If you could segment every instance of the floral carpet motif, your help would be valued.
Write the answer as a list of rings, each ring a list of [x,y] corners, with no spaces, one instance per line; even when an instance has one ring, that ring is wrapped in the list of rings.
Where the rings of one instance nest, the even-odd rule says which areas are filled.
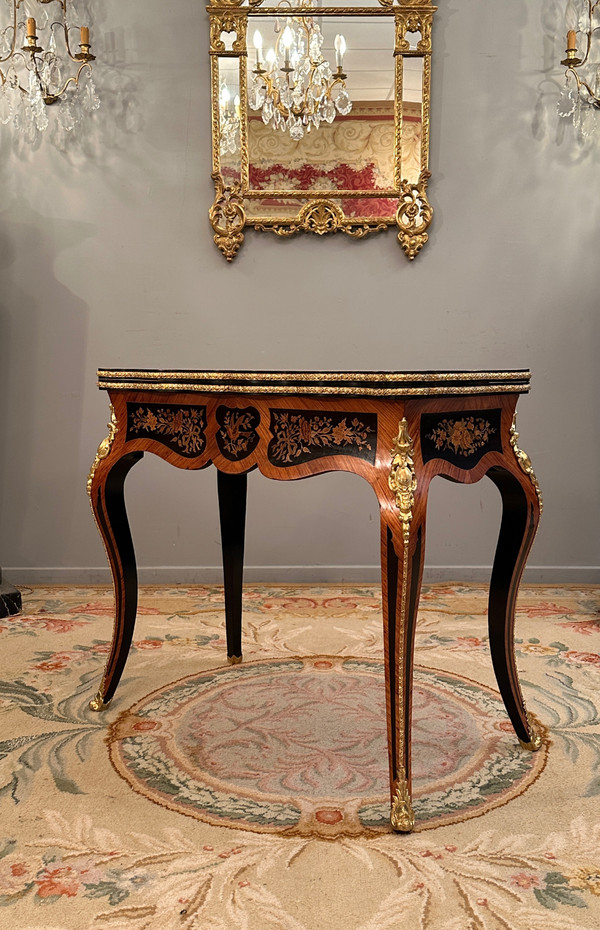
[[[377,586],[254,586],[244,591],[244,664],[227,668],[221,587],[142,588],[135,637],[124,678],[110,707],[100,715],[88,710],[105,662],[112,622],[113,594],[107,587],[23,589],[24,615],[0,621],[0,927],[9,930],[422,930],[591,930],[600,924],[600,589],[587,586],[522,587],[517,605],[517,661],[527,704],[546,734],[544,751],[532,755],[519,749],[496,692],[486,632],[486,589],[477,585],[432,585],[423,588],[417,630],[414,705],[415,834],[390,834],[386,822],[386,759],[383,721],[381,601]],[[216,796],[214,811],[184,795],[197,788]],[[274,824],[273,811],[292,800],[297,808],[287,823]]]
[[[263,661],[192,676],[168,685],[140,701],[116,720],[109,738],[113,765],[135,790],[160,804],[205,821],[258,832],[331,837],[389,832],[389,801],[386,718],[383,662],[326,656]],[[517,743],[500,699],[493,691],[458,676],[418,668],[415,675],[413,729],[413,779],[419,830],[478,816],[516,796],[536,780],[546,763],[547,745],[539,753],[524,752]]]

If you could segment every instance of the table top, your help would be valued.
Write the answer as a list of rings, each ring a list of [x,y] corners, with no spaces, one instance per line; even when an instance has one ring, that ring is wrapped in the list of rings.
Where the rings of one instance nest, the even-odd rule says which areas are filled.
[[[520,394],[529,392],[530,374],[529,370],[497,371],[457,371],[443,372],[427,371],[407,372],[385,371],[342,372],[326,371],[232,371],[155,370],[98,369],[98,387],[107,390],[151,391],[260,394],[308,394],[369,397],[458,395],[465,394]]]

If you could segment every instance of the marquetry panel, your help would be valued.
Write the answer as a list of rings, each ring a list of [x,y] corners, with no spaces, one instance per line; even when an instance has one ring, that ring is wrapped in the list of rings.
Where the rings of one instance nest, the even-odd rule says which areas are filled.
[[[281,410],[271,409],[270,427],[273,437],[268,446],[268,457],[270,462],[281,467],[287,467],[331,455],[349,455],[375,463],[377,435],[377,414],[359,413],[342,413],[324,410]]]
[[[420,433],[422,459],[424,463],[435,458],[445,460],[458,467],[467,469],[471,468],[487,453],[493,451],[502,452],[501,427],[501,409],[485,409],[479,410],[441,413],[425,413],[421,416]]]
[[[207,423],[206,406],[157,403],[148,403],[127,403],[127,440],[146,438],[155,440],[184,457],[193,458],[202,453],[206,445],[206,437],[205,432]]]

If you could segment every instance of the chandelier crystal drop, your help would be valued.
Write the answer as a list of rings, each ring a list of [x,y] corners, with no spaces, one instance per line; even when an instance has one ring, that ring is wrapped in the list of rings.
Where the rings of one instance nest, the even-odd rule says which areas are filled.
[[[599,135],[598,121],[600,114],[593,112],[600,109],[600,0],[568,0],[565,15],[567,34],[566,56],[561,63],[566,67],[564,87],[558,101],[558,113],[561,118],[572,117],[584,136]]]
[[[92,77],[92,63],[96,58],[91,52],[89,26],[75,26],[73,9],[68,0],[0,0],[0,124],[10,124],[31,143],[49,126],[48,107],[56,105],[57,121],[62,130],[70,132],[82,117],[82,111],[94,111],[101,105]]]
[[[343,60],[347,44],[342,34],[335,37],[336,67],[334,72],[322,51],[324,39],[319,26],[312,16],[287,16],[284,27],[278,20],[275,25],[275,45],[263,55],[263,40],[260,31],[256,30],[253,37],[256,59],[250,86],[249,103],[251,110],[260,111],[264,123],[289,134],[297,142],[313,129],[317,130],[322,122],[331,124],[338,113],[345,116],[351,112],[352,103],[346,87],[346,75],[343,71]]]

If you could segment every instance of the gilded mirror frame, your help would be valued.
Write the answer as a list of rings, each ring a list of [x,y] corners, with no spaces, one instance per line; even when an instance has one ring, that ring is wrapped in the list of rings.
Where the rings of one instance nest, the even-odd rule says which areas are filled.
[[[251,189],[249,181],[247,37],[253,17],[274,17],[285,15],[289,7],[267,6],[268,0],[210,0],[207,10],[210,20],[211,98],[212,134],[212,176],[215,186],[215,199],[209,211],[214,241],[228,262],[232,261],[244,241],[244,229],[249,228],[272,232],[281,237],[288,237],[300,232],[309,232],[321,236],[333,232],[342,232],[357,239],[392,226],[396,228],[398,241],[409,260],[413,260],[427,242],[433,210],[427,198],[429,146],[429,122],[433,15],[437,8],[428,0],[371,0],[372,6],[354,7],[344,5],[316,8],[297,0],[293,6],[293,16],[343,17],[387,17],[393,26],[394,87],[393,186],[389,190],[373,189],[369,191]],[[221,142],[221,93],[220,62],[238,58],[239,90],[238,122],[239,142],[239,181],[225,178],[222,171]],[[418,154],[419,176],[409,180],[403,176],[402,142],[404,117],[403,88],[404,62],[410,57],[422,59],[421,133]],[[397,203],[394,216],[365,217],[347,216],[336,200],[342,195],[346,198],[385,197]],[[291,198],[298,203],[299,209],[294,216],[248,216],[247,203],[266,194],[274,198]],[[411,45],[409,36],[419,36]]]

